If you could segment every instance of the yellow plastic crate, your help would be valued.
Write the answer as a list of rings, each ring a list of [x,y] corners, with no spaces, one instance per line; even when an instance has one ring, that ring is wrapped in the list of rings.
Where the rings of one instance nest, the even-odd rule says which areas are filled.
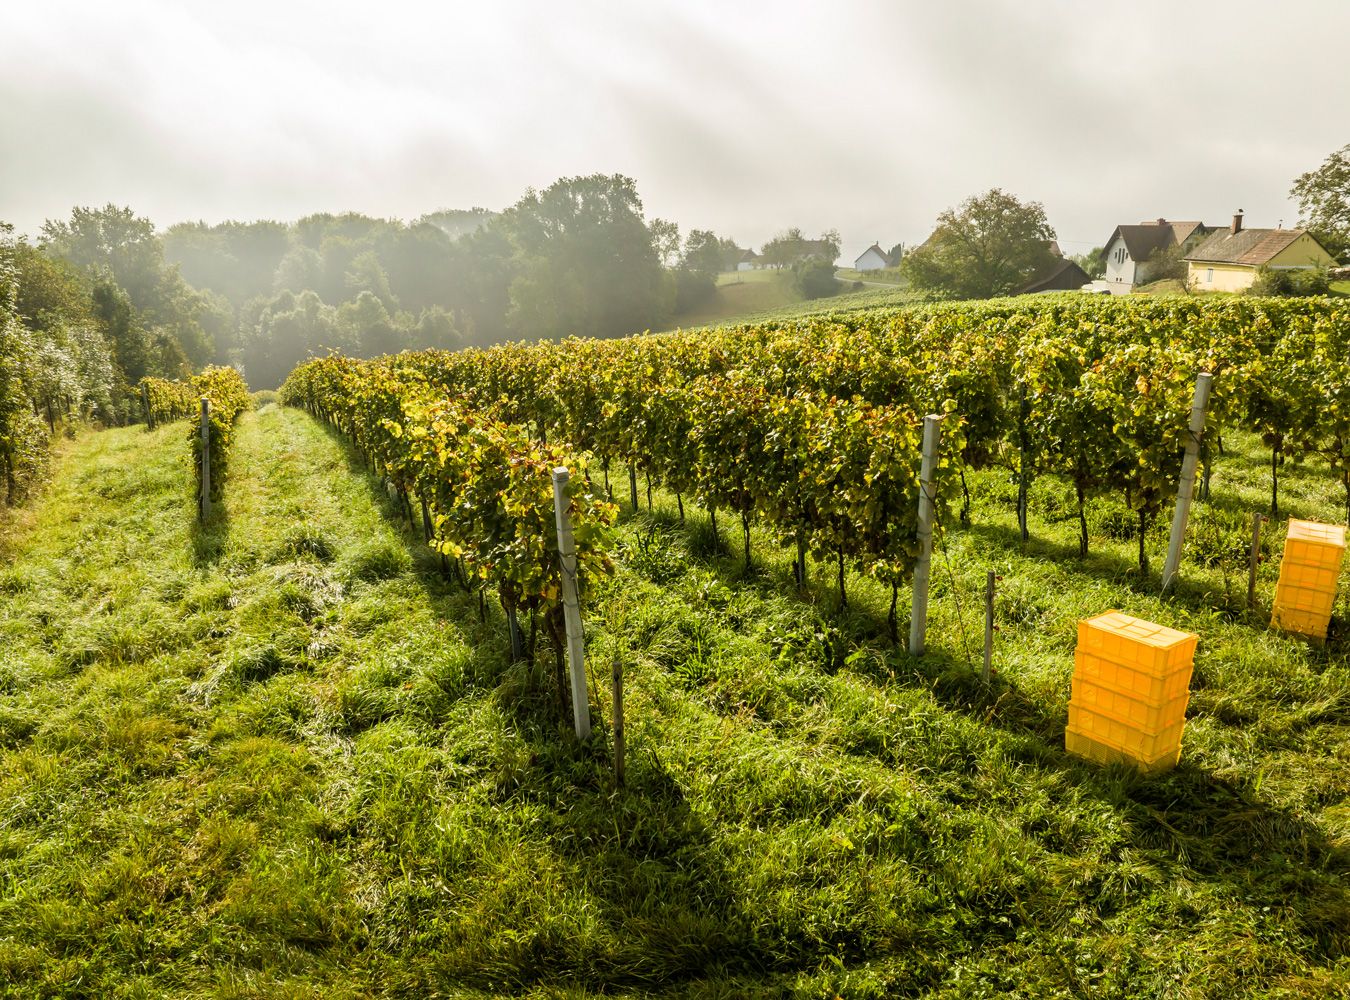
[[[1161,676],[1108,660],[1080,649],[1075,654],[1074,681],[1081,679],[1140,700],[1157,704],[1169,702],[1188,693],[1192,671],[1190,662]]]
[[[1133,765],[1146,773],[1158,773],[1175,767],[1179,760],[1180,754],[1179,744],[1150,760],[1142,760],[1084,734],[1066,729],[1065,745],[1068,752],[1099,764],[1125,763]]]
[[[1111,610],[1100,615],[1079,621],[1078,651],[1090,654],[1100,659],[1156,677],[1166,677],[1182,670],[1190,670],[1198,637],[1194,634],[1183,632]]]
[[[1148,733],[1106,715],[1080,707],[1070,702],[1068,710],[1068,728],[1080,734],[1121,751],[1139,761],[1153,761],[1179,747],[1184,725],[1185,718],[1157,732]]]
[[[1109,717],[1145,734],[1162,732],[1184,720],[1190,692],[1186,691],[1161,702],[1140,698],[1096,683],[1079,674],[1075,674],[1070,705]]]
[[[1330,613],[1316,613],[1281,607],[1277,605],[1274,609],[1272,617],[1272,627],[1320,640],[1326,638],[1330,619]]]
[[[1285,583],[1283,574],[1278,585],[1274,602],[1275,607],[1315,615],[1329,616],[1334,608],[1335,589],[1321,590]]]
[[[1325,638],[1334,604],[1346,543],[1346,530],[1344,526],[1292,519],[1288,523],[1287,534],[1272,611],[1271,626],[1317,639]]]
[[[1346,530],[1345,526],[1293,519],[1288,521],[1283,559],[1303,564],[1335,569],[1339,571],[1346,546]]]

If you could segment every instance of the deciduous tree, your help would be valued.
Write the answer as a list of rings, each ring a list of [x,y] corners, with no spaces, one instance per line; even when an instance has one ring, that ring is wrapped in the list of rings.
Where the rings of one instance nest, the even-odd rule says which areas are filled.
[[[993,189],[939,215],[934,233],[923,245],[909,252],[902,266],[913,287],[957,298],[984,298],[1011,293],[1052,261],[1048,243],[1056,237],[1039,202],[1024,202],[998,189]]]
[[[1350,251],[1350,143],[1333,153],[1316,169],[1300,175],[1295,181],[1290,193],[1300,204],[1300,224],[1309,229],[1334,257],[1341,259]]]

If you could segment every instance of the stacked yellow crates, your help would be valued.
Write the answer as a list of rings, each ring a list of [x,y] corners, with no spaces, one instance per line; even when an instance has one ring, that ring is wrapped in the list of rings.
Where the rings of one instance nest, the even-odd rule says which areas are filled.
[[[1099,763],[1128,762],[1149,773],[1167,770],[1178,763],[1197,636],[1112,611],[1080,621],[1065,748],[1071,753]]]
[[[1346,542],[1346,530],[1344,526],[1290,519],[1275,597],[1271,626],[1319,640],[1325,639],[1332,610]]]

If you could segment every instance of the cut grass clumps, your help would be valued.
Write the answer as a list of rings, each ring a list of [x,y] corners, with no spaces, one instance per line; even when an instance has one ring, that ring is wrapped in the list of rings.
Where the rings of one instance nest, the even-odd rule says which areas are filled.
[[[244,683],[252,683],[266,680],[278,673],[298,668],[302,663],[283,654],[275,644],[271,643],[238,652],[231,659],[225,669],[226,676]]]
[[[277,561],[282,561],[293,558],[309,558],[323,564],[331,563],[335,557],[331,544],[325,536],[312,525],[304,524],[295,527],[286,533]]]
[[[1136,571],[1134,521],[1118,497],[1089,505],[1090,555],[1079,559],[1076,499],[1050,476],[1032,490],[1030,541],[1020,540],[1006,470],[970,474],[972,524],[945,524],[934,566],[927,656],[914,660],[885,638],[890,589],[849,572],[847,611],[840,613],[833,563],[810,561],[804,590],[792,578],[793,551],[752,529],[753,573],[744,573],[739,526],[722,517],[714,546],[705,512],[657,491],[652,513],[624,514],[616,576],[589,584],[584,611],[596,739],[579,748],[557,706],[548,639],[534,662],[508,663],[500,605],[443,579],[416,532],[403,535],[360,460],[302,412],[273,406],[240,420],[223,520],[195,555],[178,438],[134,428],[79,438],[58,461],[47,502],[4,547],[0,581],[0,996],[457,996],[874,997],[1324,997],[1350,994],[1350,674],[1341,630],[1321,649],[1266,629],[1276,563],[1261,566],[1258,613],[1245,612],[1245,579],[1224,579],[1236,531],[1269,499],[1267,457],[1257,440],[1227,440],[1172,599]],[[1075,760],[1062,749],[1077,620],[1111,607],[1201,634],[1181,767],[1155,778]],[[1298,517],[1337,518],[1340,486],[1313,463],[1285,469],[1282,495]],[[609,670],[624,666],[628,749],[626,786],[616,788],[609,766]],[[981,592],[988,569],[1000,573],[994,678],[980,682]],[[129,471],[105,499],[77,472],[101,465]],[[1283,527],[1267,530],[1276,556]]]
[[[343,578],[351,582],[357,581],[374,582],[393,579],[407,572],[411,567],[411,558],[404,544],[387,538],[378,538],[362,544],[339,562],[339,571]]]

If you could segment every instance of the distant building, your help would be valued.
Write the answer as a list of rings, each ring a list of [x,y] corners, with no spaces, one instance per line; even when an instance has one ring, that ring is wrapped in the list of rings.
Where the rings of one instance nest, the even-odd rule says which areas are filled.
[[[1026,284],[1014,291],[1016,295],[1040,292],[1080,290],[1093,279],[1074,261],[1058,256],[1046,267],[1039,272]]]
[[[893,266],[893,262],[888,254],[881,249],[877,242],[868,248],[855,260],[854,269],[858,271],[868,271],[884,269]]]
[[[1106,267],[1104,279],[1112,293],[1123,294],[1132,291],[1134,287],[1153,280],[1155,269],[1152,262],[1155,254],[1179,246],[1187,251],[1214,230],[1199,221],[1170,222],[1162,217],[1154,221],[1131,225],[1118,225],[1105,245],[1104,254]]]
[[[762,268],[764,266],[761,257],[752,249],[747,249],[742,254],[736,266],[736,271],[748,271]]]
[[[1240,291],[1251,287],[1261,268],[1309,270],[1334,267],[1337,261],[1310,233],[1302,229],[1249,229],[1243,227],[1243,212],[1237,212],[1229,228],[1213,233],[1186,256],[1189,287],[1201,291]]]

